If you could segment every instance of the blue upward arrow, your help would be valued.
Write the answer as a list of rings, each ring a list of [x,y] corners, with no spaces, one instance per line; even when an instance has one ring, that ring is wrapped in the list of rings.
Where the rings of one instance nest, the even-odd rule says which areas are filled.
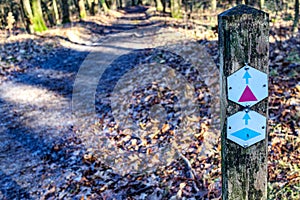
[[[247,79],[252,78],[248,72],[247,70],[243,77],[245,80],[246,78],[246,84],[249,84],[249,80]]]
[[[243,118],[244,121],[245,119],[245,125],[248,125],[248,120],[250,120],[251,119],[248,113],[246,113]]]

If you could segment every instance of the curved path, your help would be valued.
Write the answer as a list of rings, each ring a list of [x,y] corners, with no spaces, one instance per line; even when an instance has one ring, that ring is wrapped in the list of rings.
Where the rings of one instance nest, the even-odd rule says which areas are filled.
[[[77,134],[84,124],[88,124],[94,121],[94,106],[96,90],[100,77],[113,61],[123,55],[139,49],[154,48],[163,49],[180,55],[199,68],[202,78],[208,86],[211,94],[219,94],[218,80],[219,81],[218,71],[212,59],[208,59],[208,55],[203,47],[199,46],[196,42],[192,42],[172,29],[163,27],[158,23],[148,23],[145,13],[129,12],[113,26],[134,29],[111,35],[106,40],[91,46],[84,46],[66,42],[70,51],[56,56],[57,63],[50,61],[44,66],[28,69],[26,73],[17,75],[13,80],[3,82],[0,86],[0,142],[0,199],[38,199],[45,198],[54,190],[67,181],[80,162],[83,151],[61,150],[60,144],[67,142],[70,148],[78,143],[76,138],[83,135]],[[218,120],[212,121],[213,127],[206,133],[207,141],[204,151],[208,151],[212,144],[216,142]],[[219,110],[218,105],[218,95],[212,95],[212,119],[217,119]],[[136,24],[137,16],[140,21],[140,26]]]

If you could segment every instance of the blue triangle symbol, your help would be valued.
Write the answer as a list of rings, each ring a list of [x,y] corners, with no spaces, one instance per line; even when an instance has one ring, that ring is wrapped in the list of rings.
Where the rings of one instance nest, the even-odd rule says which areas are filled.
[[[231,134],[232,135],[236,137],[245,141],[246,141],[253,138],[258,136],[262,134],[261,133],[254,131],[248,128],[243,128],[245,129],[242,129]]]

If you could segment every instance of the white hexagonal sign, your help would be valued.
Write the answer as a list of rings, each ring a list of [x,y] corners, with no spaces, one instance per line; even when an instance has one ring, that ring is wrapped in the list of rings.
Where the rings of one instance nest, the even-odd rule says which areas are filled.
[[[250,66],[246,65],[231,75],[227,77],[227,83],[228,99],[234,102],[243,106],[248,106],[250,107],[255,104],[264,99],[268,96],[268,79],[267,74],[260,71]]]
[[[236,113],[231,116],[228,117],[227,122],[227,138],[232,141],[240,145],[245,148],[250,146],[264,139],[265,139],[266,133],[266,117],[254,111],[247,109],[244,110],[246,111],[241,111]]]

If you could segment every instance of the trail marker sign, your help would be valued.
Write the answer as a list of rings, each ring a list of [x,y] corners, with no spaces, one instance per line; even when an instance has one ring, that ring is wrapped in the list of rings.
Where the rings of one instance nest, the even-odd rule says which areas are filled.
[[[260,71],[246,64],[245,66],[237,71],[231,75],[227,77],[227,83],[228,99],[234,102],[243,106],[248,106],[250,107],[255,104],[262,100],[268,96],[268,79],[267,74]]]
[[[250,110],[247,108],[243,111],[241,111],[234,114],[228,117],[227,122],[227,138],[245,148],[250,146],[264,139],[265,139],[266,131],[266,117],[254,111]]]
[[[268,199],[267,194],[267,180],[268,142],[267,137],[268,95],[268,85],[269,43],[269,18],[267,13],[245,5],[239,5],[218,15],[218,23],[220,63],[220,108],[221,112],[220,119],[221,129],[222,159],[222,200],[263,200]],[[247,62],[251,67],[246,64]]]

